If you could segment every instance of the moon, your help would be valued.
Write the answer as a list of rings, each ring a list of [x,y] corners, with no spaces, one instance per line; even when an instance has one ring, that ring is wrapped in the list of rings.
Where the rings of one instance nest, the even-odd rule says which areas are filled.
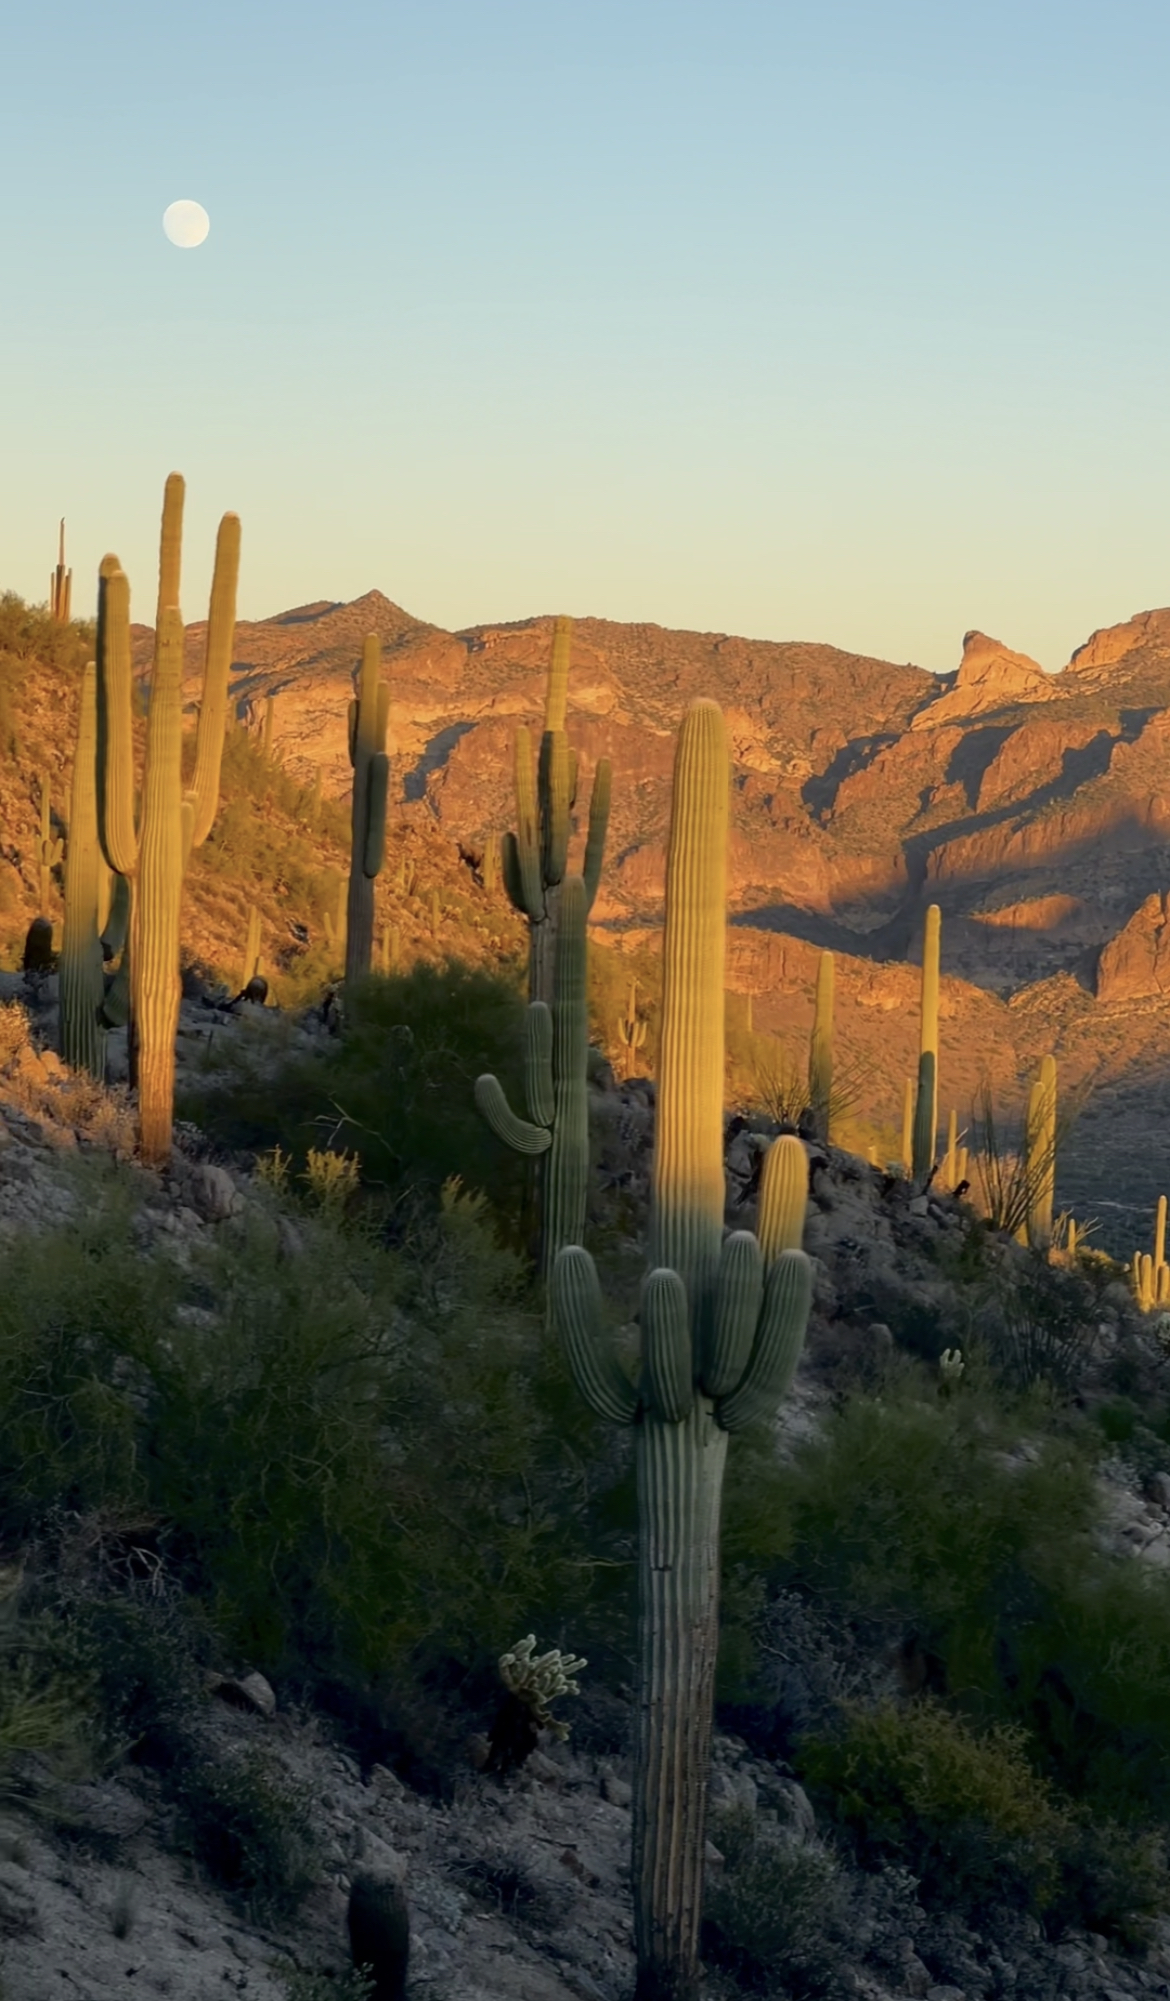
[[[164,233],[173,245],[183,248],[199,247],[206,240],[210,227],[210,218],[201,204],[193,200],[183,199],[172,202],[164,211],[162,222]]]

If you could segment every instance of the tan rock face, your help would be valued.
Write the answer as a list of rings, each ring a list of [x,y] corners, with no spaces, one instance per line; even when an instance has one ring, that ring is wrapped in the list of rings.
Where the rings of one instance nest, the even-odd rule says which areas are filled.
[[[1116,937],[1107,944],[1101,954],[1096,985],[1097,999],[1109,1002],[1170,993],[1170,895],[1155,892],[1146,898]]]
[[[1049,692],[1049,679],[1037,662],[978,631],[970,631],[964,636],[962,661],[950,690],[916,716],[912,728],[929,729],[1018,701],[1044,700]]]

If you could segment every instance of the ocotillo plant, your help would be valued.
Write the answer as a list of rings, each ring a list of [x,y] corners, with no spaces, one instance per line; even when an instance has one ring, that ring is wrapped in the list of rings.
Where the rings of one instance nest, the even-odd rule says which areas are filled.
[[[560,888],[566,873],[572,810],[576,797],[577,759],[568,742],[565,723],[572,620],[558,617],[555,624],[538,769],[534,778],[530,735],[526,727],[517,729],[515,740],[516,831],[504,835],[501,857],[504,883],[512,903],[529,923],[529,1000],[551,1001],[555,956],[555,937]],[[590,802],[588,832],[582,868],[590,908],[594,899],[600,876],[609,812],[611,773],[609,759],[598,760]]]
[[[204,841],[217,815],[239,562],[240,524],[234,513],[223,516],[217,536],[192,787],[184,796],[181,777],[183,633],[179,596],[184,481],[174,473],[166,481],[160,549],[159,593],[141,805],[136,825],[128,581],[115,556],[103,559],[99,583],[98,632],[98,772],[100,836],[106,859],[132,886],[130,937],[131,1037],[136,1042],[140,1149],[147,1162],[166,1162],[171,1150],[176,1033],[180,998],[179,935],[182,882],[190,850]]]
[[[908,1179],[913,1170],[914,1090],[913,1080],[907,1077],[904,1081],[902,1111],[900,1153],[900,1160],[903,1173]]]
[[[724,969],[729,765],[724,718],[715,702],[696,703],[684,718],[676,753],[667,867],[662,1027],[649,1265],[641,1295],[642,1368],[635,1387],[606,1338],[600,1285],[592,1259],[580,1246],[562,1249],[553,1270],[552,1309],[579,1389],[597,1413],[635,1428],[638,1498],[639,1670],[633,1812],[633,1873],[638,2001],[687,2001],[697,1991],[706,1791],[718,1631],[719,1523],[728,1434],[773,1411],[797,1368],[809,1307],[811,1266],[798,1245],[808,1191],[804,1146],[791,1135],[773,1143],[762,1176],[758,1236],[738,1231],[723,1242]]]
[[[369,635],[364,642],[357,697],[349,704],[349,753],[354,772],[352,806],[352,844],[347,906],[345,976],[347,980],[359,979],[370,972],[374,926],[374,880],[381,871],[384,855],[389,769],[385,748],[389,709],[389,687],[381,681],[381,645],[376,635]]]
[[[1051,1247],[1053,1226],[1057,1132],[1057,1083],[1055,1059],[1048,1054],[1042,1060],[1039,1078],[1031,1087],[1027,1110],[1026,1139],[1027,1216],[1024,1235],[1032,1249],[1047,1252]]]
[[[47,772],[42,774],[40,784],[40,815],[38,849],[38,894],[40,915],[48,915],[52,891],[52,873],[61,863],[64,853],[64,840],[53,834],[50,795],[50,781]]]
[[[50,579],[49,609],[51,618],[56,622],[68,623],[71,616],[71,588],[72,572],[65,567],[65,519],[61,518],[59,530],[59,553],[57,566]]]
[[[276,697],[271,694],[266,697],[262,733],[262,754],[266,760],[271,759],[273,742],[273,735],[276,701]]]
[[[535,1001],[528,1005],[525,1075],[526,1120],[513,1115],[499,1081],[489,1073],[478,1078],[475,1089],[476,1104],[499,1138],[520,1153],[541,1158],[541,1272],[548,1278],[561,1247],[580,1243],[584,1228],[589,1162],[587,1097],[588,1006],[587,1001],[587,891],[581,875],[567,875],[562,885],[557,939],[553,1004]]]
[[[940,922],[940,906],[933,904],[927,909],[924,933],[921,984],[920,1052],[913,1132],[912,1174],[917,1183],[925,1183],[933,1166],[938,1122],[937,1093]]]
[[[827,1142],[831,1139],[831,1109],[833,1074],[833,1036],[835,961],[831,951],[822,951],[818,965],[814,1006],[814,1018],[809,1051],[809,1100],[817,1137]]]
[[[618,1034],[624,1050],[623,1069],[627,1079],[633,1074],[634,1062],[637,1052],[644,1046],[647,1032],[647,1023],[644,1017],[639,1017],[637,1013],[637,980],[631,978],[626,1013],[618,1018]]]
[[[60,981],[60,1053],[65,1062],[103,1081],[105,1074],[105,1027],[101,1017],[105,988],[101,935],[103,880],[107,874],[98,839],[96,771],[97,729],[97,663],[89,662],[81,682],[77,738],[71,788],[68,855],[66,863],[63,936],[58,965]]]

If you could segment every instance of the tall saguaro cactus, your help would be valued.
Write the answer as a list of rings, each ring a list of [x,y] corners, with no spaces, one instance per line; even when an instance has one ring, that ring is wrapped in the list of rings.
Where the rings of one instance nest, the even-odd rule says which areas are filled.
[[[818,965],[814,1006],[814,1019],[809,1052],[809,1099],[817,1136],[826,1142],[831,1139],[835,962],[832,952],[826,950],[821,953]]]
[[[553,1003],[531,1002],[528,1009],[525,1087],[528,1120],[513,1115],[499,1081],[488,1073],[477,1080],[475,1094],[479,1109],[499,1138],[522,1154],[541,1158],[541,1271],[547,1279],[563,1246],[579,1244],[584,1230],[589,1161],[587,1095],[588,1008],[587,1003],[587,893],[582,876],[572,873],[563,880],[557,937]]]
[[[565,726],[572,620],[561,616],[555,622],[546,700],[545,724],[534,777],[530,731],[520,726],[515,738],[516,831],[504,835],[501,857],[504,881],[511,902],[529,923],[529,1000],[552,1001],[558,907],[567,865],[572,810],[576,800],[577,758],[568,741]],[[589,909],[592,905],[600,877],[610,805],[611,773],[609,759],[600,759],[595,770],[582,871]]]
[[[236,514],[223,515],[217,537],[192,788],[184,795],[181,776],[184,631],[179,604],[182,519],[185,488],[181,475],[171,474],[166,482],[160,545],[159,589],[141,805],[136,825],[128,581],[115,556],[103,559],[99,584],[98,647],[98,794],[100,839],[108,864],[131,883],[130,956],[131,1032],[136,1041],[140,1152],[149,1163],[167,1162],[171,1150],[176,1036],[180,998],[179,939],[182,881],[190,851],[204,841],[217,813],[239,565],[240,525]]]
[[[597,1413],[635,1429],[639,1520],[639,1674],[633,1831],[637,2001],[690,2001],[697,1991],[706,1794],[718,1628],[719,1523],[728,1434],[773,1411],[795,1374],[810,1305],[810,1264],[798,1246],[808,1188],[804,1146],[791,1136],[776,1141],[764,1162],[758,1236],[741,1230],[722,1241],[724,1198],[722,1091],[724,1068],[724,976],[729,763],[723,716],[715,702],[701,701],[687,711],[677,746],[667,868],[664,982],[650,1260],[641,1295],[642,1366],[638,1385],[630,1381],[606,1338],[599,1281],[591,1258],[580,1246],[562,1249],[553,1270],[552,1308],[578,1388]]]
[[[58,563],[50,579],[49,613],[54,622],[69,623],[71,615],[71,594],[72,570],[66,568],[65,551],[65,521],[62,517],[59,528],[59,548]]]
[[[375,907],[374,882],[383,865],[390,761],[385,750],[389,711],[389,687],[381,681],[381,645],[376,633],[364,640],[357,696],[349,704],[349,754],[354,773],[351,822],[352,836],[346,919],[345,976],[348,981],[366,976],[371,970]]]
[[[78,726],[71,790],[62,944],[58,964],[60,984],[60,1053],[67,1063],[103,1081],[105,1074],[105,1028],[101,1016],[105,990],[101,936],[102,904],[106,899],[105,868],[98,840],[96,769],[97,729],[97,663],[87,663],[81,684]]]
[[[933,1167],[938,1124],[938,1032],[940,939],[941,913],[938,904],[931,904],[927,910],[924,932],[921,981],[920,1053],[913,1133],[912,1171],[916,1181],[925,1181]]]

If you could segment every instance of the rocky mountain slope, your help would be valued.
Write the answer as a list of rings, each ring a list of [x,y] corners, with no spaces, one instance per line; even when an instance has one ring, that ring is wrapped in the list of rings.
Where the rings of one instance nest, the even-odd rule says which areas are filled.
[[[695,695],[717,693],[728,716],[736,768],[728,987],[753,998],[755,1027],[800,1042],[809,1024],[816,948],[836,949],[841,1043],[871,1081],[873,1119],[893,1126],[915,1052],[915,960],[926,903],[942,905],[943,1023],[940,1100],[967,1115],[986,1076],[1006,1109],[1020,1103],[1041,1054],[1056,1053],[1063,1083],[1090,1096],[1062,1165],[1060,1200],[1095,1213],[1121,1249],[1143,1238],[1164,1169],[1145,1143],[1150,1124],[1170,1113],[1170,950],[1164,942],[1170,825],[1170,611],[1154,611],[1093,635],[1058,675],[978,632],[966,635],[959,669],[944,677],[816,644],[764,642],[583,619],[575,625],[568,723],[586,774],[601,754],[615,765],[610,857],[594,914],[596,933],[624,946],[652,942],[659,917],[672,732]],[[312,604],[238,629],[234,693],[240,716],[257,724],[272,695],[274,740],[286,768],[307,781],[319,767],[326,791],[341,796],[348,782],[343,712],[363,633],[378,631],[387,655],[398,816],[473,849],[511,822],[511,742],[517,722],[540,724],[551,623],[547,618],[446,634],[372,592],[348,605]],[[138,629],[138,664],[149,664],[151,632]],[[192,626],[187,639],[194,673],[203,633]]]
[[[944,677],[815,644],[765,642],[584,619],[575,624],[568,722],[582,759],[582,791],[598,756],[614,761],[614,801],[607,864],[594,913],[594,935],[624,951],[657,949],[672,734],[689,699],[715,692],[727,710],[736,766],[728,988],[753,1000],[754,1028],[803,1051],[818,949],[838,952],[838,1036],[848,1058],[867,1077],[867,1117],[893,1132],[916,1046],[914,966],[926,903],[943,907],[940,1102],[967,1117],[986,1076],[1009,1118],[1021,1105],[1041,1054],[1055,1052],[1063,1087],[1091,1094],[1061,1163],[1058,1201],[1098,1218],[1117,1251],[1143,1243],[1166,1172],[1148,1137],[1170,1114],[1170,948],[1166,943],[1170,813],[1170,611],[1151,611],[1093,636],[1058,675],[979,633],[967,634],[958,670]],[[513,730],[540,721],[552,621],[542,618],[451,633],[419,621],[375,591],[349,604],[313,603],[238,628],[232,694],[244,737],[255,743],[271,707],[275,790],[238,800],[194,863],[186,921],[188,954],[230,977],[252,899],[261,906],[270,963],[297,999],[328,970],[327,919],[345,852],[346,705],[363,635],[380,633],[392,695],[393,807],[388,864],[378,887],[380,933],[397,927],[403,958],[455,950],[490,964],[516,952],[521,932],[502,895],[487,895],[472,867],[486,837],[510,824]],[[35,905],[37,773],[49,764],[58,816],[67,805],[73,695],[59,665],[25,681],[21,744],[0,797],[0,917],[9,962]],[[204,628],[193,623],[187,641],[194,701]],[[136,666],[148,671],[153,635],[142,625],[134,633]],[[319,773],[325,805],[308,806]]]

